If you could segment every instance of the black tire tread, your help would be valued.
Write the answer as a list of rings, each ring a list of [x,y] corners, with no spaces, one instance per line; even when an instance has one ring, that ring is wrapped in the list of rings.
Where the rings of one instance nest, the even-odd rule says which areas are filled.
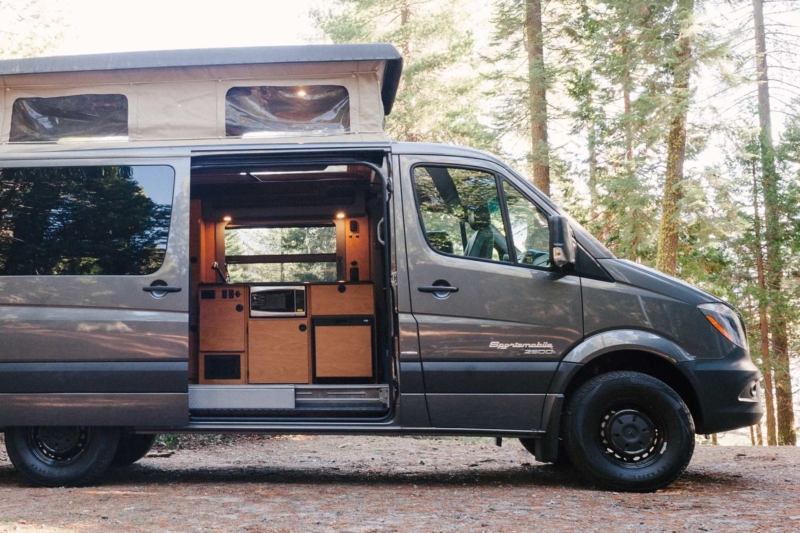
[[[155,442],[157,435],[153,434],[131,434],[121,433],[117,449],[111,464],[112,466],[121,467],[132,465],[147,455]]]
[[[601,487],[613,490],[627,492],[651,492],[667,486],[676,480],[684,473],[692,458],[695,445],[694,433],[695,429],[690,411],[679,395],[665,383],[652,376],[638,372],[630,371],[613,371],[595,377],[589,380],[575,391],[567,403],[562,422],[562,431],[563,441],[569,457],[573,464],[596,484]],[[569,430],[574,424],[573,419],[579,406],[586,405],[588,396],[603,386],[620,379],[644,381],[653,387],[671,396],[680,406],[688,422],[691,437],[687,442],[688,448],[681,461],[668,476],[649,484],[616,481],[599,477],[595,474],[595,470],[590,463],[586,461],[584,454],[576,448],[577,444],[568,438]]]
[[[19,448],[19,439],[24,437],[24,433],[29,429],[25,427],[6,427],[5,432],[5,439],[7,454],[15,469],[31,482],[37,485],[48,487],[77,487],[89,485],[105,472],[110,465],[116,451],[116,443],[118,439],[119,432],[118,428],[105,427],[101,428],[92,428],[96,431],[102,432],[105,436],[99,438],[105,441],[98,449],[95,459],[84,472],[66,479],[60,478],[53,478],[36,472],[29,467],[24,456],[24,451]]]

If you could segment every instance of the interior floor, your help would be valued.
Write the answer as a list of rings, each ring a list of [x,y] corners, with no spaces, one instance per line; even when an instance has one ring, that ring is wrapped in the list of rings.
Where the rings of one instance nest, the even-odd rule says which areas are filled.
[[[214,416],[239,417],[380,416],[389,409],[390,368],[385,297],[385,251],[375,234],[384,215],[383,185],[370,167],[357,165],[276,166],[265,163],[193,168],[191,180],[190,274],[190,409],[193,417]]]

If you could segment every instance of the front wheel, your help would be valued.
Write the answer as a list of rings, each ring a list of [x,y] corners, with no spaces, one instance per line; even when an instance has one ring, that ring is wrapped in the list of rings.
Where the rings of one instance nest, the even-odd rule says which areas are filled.
[[[662,381],[645,374],[624,371],[604,374],[591,379],[580,387],[569,400],[563,421],[564,444],[570,459],[576,467],[600,487],[616,491],[649,492],[667,486],[680,476],[689,464],[694,451],[695,437],[693,420],[687,407],[678,394]]]
[[[5,429],[6,448],[9,458],[16,469],[31,482],[47,487],[78,486],[90,483],[107,469],[115,455],[119,438],[119,428],[109,427],[60,426],[37,426],[33,427],[9,427]]]

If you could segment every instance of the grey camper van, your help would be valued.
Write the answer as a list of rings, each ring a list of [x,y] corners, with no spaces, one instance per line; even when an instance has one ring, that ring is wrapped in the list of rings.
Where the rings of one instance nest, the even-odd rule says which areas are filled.
[[[696,433],[713,433],[755,424],[761,417],[759,373],[750,358],[742,317],[726,303],[687,284],[614,255],[507,165],[489,154],[452,146],[392,142],[382,131],[399,83],[403,59],[392,45],[379,44],[195,50],[26,59],[0,62],[0,419],[9,456],[19,473],[36,485],[61,486],[91,483],[111,465],[128,466],[145,455],[159,432],[302,434],[458,435],[518,438],[539,462],[572,461],[594,484],[614,490],[651,491],[673,482],[691,461]]]

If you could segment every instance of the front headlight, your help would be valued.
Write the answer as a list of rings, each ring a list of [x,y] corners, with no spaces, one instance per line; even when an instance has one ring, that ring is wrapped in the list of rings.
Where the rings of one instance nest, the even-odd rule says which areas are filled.
[[[719,303],[698,304],[699,309],[716,330],[732,343],[747,350],[748,344],[743,324],[737,312],[727,305]]]

